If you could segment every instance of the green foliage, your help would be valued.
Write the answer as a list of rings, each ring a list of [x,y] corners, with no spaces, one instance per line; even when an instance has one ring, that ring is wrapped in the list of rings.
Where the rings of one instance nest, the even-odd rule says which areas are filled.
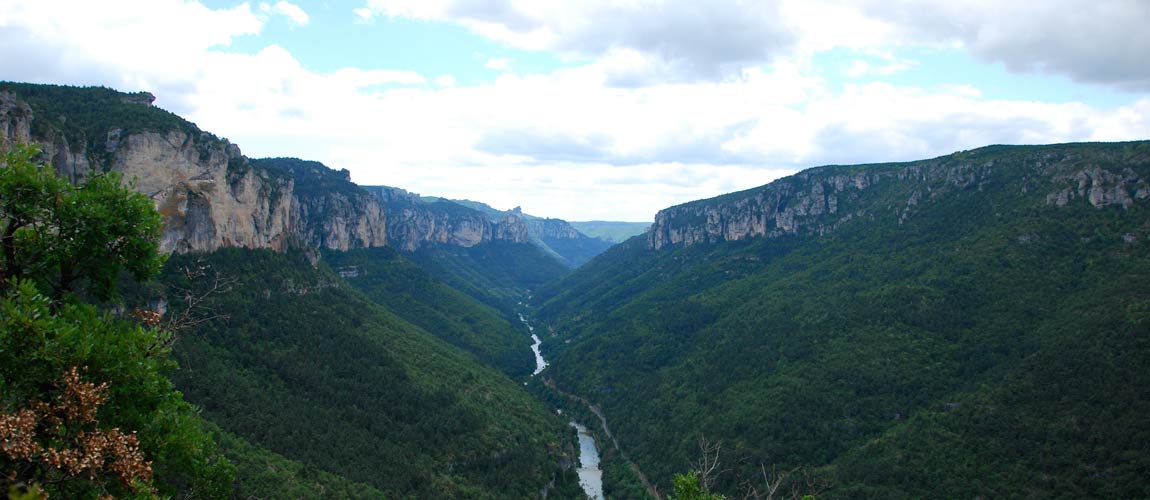
[[[346,170],[336,171],[319,162],[302,160],[295,158],[265,158],[251,160],[250,164],[254,167],[266,169],[270,172],[277,173],[291,177],[295,181],[293,191],[297,196],[312,197],[321,195],[326,196],[336,193],[351,197],[370,195],[369,193],[350,181],[350,173]]]
[[[325,252],[324,259],[330,266],[348,275],[345,279],[374,302],[383,306],[405,320],[433,334],[449,343],[475,354],[480,361],[498,368],[513,376],[529,375],[534,369],[533,357],[528,347],[531,340],[516,318],[510,318],[495,308],[479,303],[472,298],[438,281],[412,261],[390,248],[373,248],[343,252]]]
[[[692,472],[685,474],[676,474],[673,480],[674,494],[668,500],[724,500],[723,496],[718,494],[712,493],[701,485],[697,472]]]
[[[390,497],[532,498],[553,479],[572,474],[558,468],[568,436],[565,425],[503,374],[479,364],[472,355],[452,346],[373,303],[324,265],[314,269],[303,255],[232,249],[205,256],[172,257],[161,280],[173,287],[197,286],[183,281],[181,267],[202,265],[223,276],[240,280],[231,290],[203,303],[210,310],[227,318],[204,324],[195,334],[181,337],[176,354],[183,368],[174,377],[190,401],[202,405],[204,415],[225,431],[294,462],[380,490]],[[181,309],[179,297],[171,296],[171,308]],[[260,473],[241,470],[240,477],[259,477]]]
[[[217,430],[213,433],[227,458],[236,466],[235,488],[232,494],[232,498],[270,498],[311,499],[320,500],[332,498],[359,499],[375,499],[386,498],[383,492],[369,485],[355,482],[268,451],[232,434]]]
[[[30,147],[18,147],[4,155],[0,165],[0,245],[0,281],[22,278],[34,280],[57,299],[70,292],[85,292],[100,300],[107,300],[112,296],[121,271],[128,271],[138,280],[157,273],[164,260],[158,252],[161,219],[148,198],[122,185],[120,176],[112,173],[95,175],[76,187],[58,177],[52,169],[31,161],[39,152]]]
[[[568,269],[532,244],[494,241],[468,248],[442,245],[419,249],[409,257],[435,278],[483,303],[490,305],[510,314],[518,310],[518,303],[526,298],[532,291],[555,281],[567,273]]]
[[[123,269],[142,279],[157,270],[161,260],[155,253],[159,219],[145,198],[120,186],[115,177],[98,176],[75,188],[55,176],[50,169],[32,163],[33,150],[19,149],[6,155],[0,171],[0,225],[3,229],[3,295],[0,299],[0,414],[14,415],[60,396],[60,376],[76,368],[84,382],[106,387],[103,399],[97,399],[99,430],[135,431],[145,459],[151,461],[158,493],[167,495],[186,494],[211,498],[226,497],[230,489],[231,465],[220,457],[192,407],[184,401],[164,374],[174,366],[168,356],[164,333],[111,315],[83,302],[69,292],[80,292],[102,299],[112,296],[114,280]],[[0,484],[7,490],[9,477],[37,482],[49,493],[66,498],[93,498],[105,492],[132,496],[134,488],[94,470],[91,476],[73,477],[54,466],[30,466],[38,461],[48,464],[36,455],[4,454],[0,456]],[[24,435],[76,437],[68,429],[28,428]],[[44,448],[62,446],[62,442],[44,442]],[[50,298],[43,290],[50,289],[57,298]],[[146,485],[137,492],[145,493],[151,489]]]
[[[117,127],[124,134],[143,131],[164,132],[179,130],[191,137],[212,136],[201,131],[193,124],[174,114],[156,107],[133,102],[139,95],[125,94],[105,87],[80,87],[7,82],[0,82],[0,92],[10,92],[29,104],[35,116],[32,122],[32,136],[38,138],[64,139],[77,150],[83,145],[91,155],[102,155],[95,158],[106,166],[108,162],[106,146],[110,131]]]
[[[529,391],[538,399],[561,410],[562,414],[571,421],[589,424],[586,428],[594,437],[599,453],[604,497],[621,500],[649,500],[654,498],[646,489],[627,461],[613,445],[600,426],[598,417],[581,402],[567,394],[556,391],[547,385],[545,376],[531,379],[527,386]],[[576,454],[576,450],[572,448],[571,453]]]
[[[582,265],[612,246],[610,242],[596,238],[583,237],[576,238],[553,238],[547,237],[539,238],[537,242],[546,251],[553,254],[560,262],[569,268],[576,268]]]
[[[966,184],[945,178],[929,189],[909,181],[888,181],[839,202],[839,214],[866,214],[823,235],[768,238],[651,251],[640,238],[624,243],[536,295],[540,318],[560,334],[548,373],[564,388],[601,404],[625,450],[658,484],[670,484],[675,471],[687,470],[696,457],[695,436],[702,434],[724,443],[724,461],[733,471],[717,479],[716,492],[736,492],[740,479],[754,476],[753,463],[816,470],[833,485],[825,497],[868,498],[1062,496],[1146,497],[1150,483],[1134,471],[1150,466],[1146,456],[1150,347],[1144,340],[1150,313],[1150,254],[1147,203],[1096,208],[1080,197],[1064,207],[1046,203],[1046,194],[1062,189],[1077,170],[1100,167],[1150,179],[1147,143],[1136,144],[990,148],[924,164],[924,169],[978,169],[978,183]],[[913,215],[901,221],[896,216],[916,188],[936,195],[920,200]],[[827,167],[827,176],[888,167]]]

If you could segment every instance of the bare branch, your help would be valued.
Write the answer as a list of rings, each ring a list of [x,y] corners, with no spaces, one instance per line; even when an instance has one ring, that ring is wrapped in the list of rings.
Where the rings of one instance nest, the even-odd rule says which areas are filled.
[[[153,345],[149,348],[149,352],[168,349],[174,344],[179,333],[192,330],[201,325],[215,320],[228,319],[229,315],[206,311],[206,303],[213,296],[229,292],[239,282],[238,278],[221,276],[218,272],[213,275],[209,284],[204,288],[193,286],[198,282],[202,282],[207,277],[210,266],[198,260],[196,263],[183,267],[180,272],[190,285],[186,286],[173,287],[169,295],[178,298],[182,305],[177,312],[165,315],[165,311],[136,310],[132,314],[146,326],[157,329],[159,333]]]
[[[696,466],[698,473],[700,484],[704,489],[710,490],[717,476],[726,471],[718,470],[721,447],[720,443],[712,443],[704,436],[699,436],[699,446],[701,453],[700,459]]]

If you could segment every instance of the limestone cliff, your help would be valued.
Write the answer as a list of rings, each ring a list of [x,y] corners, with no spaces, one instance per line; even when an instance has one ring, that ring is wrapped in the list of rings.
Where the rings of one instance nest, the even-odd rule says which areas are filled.
[[[341,250],[385,246],[387,242],[386,215],[382,206],[372,194],[351,182],[348,170],[335,171],[318,162],[301,160],[293,158],[252,159],[252,165],[258,169],[265,169],[272,174],[286,174],[293,182],[291,216],[294,238],[303,245]]]
[[[491,220],[482,212],[445,199],[421,197],[417,194],[398,188],[383,186],[364,186],[366,190],[378,198],[388,215],[388,240],[392,246],[405,251],[413,251],[428,245],[441,244],[468,247],[495,240],[523,243],[529,242],[526,226],[520,217],[510,214],[497,220]]]
[[[1150,197],[1150,142],[1103,144],[1075,144],[1044,146],[993,146],[922,161],[894,164],[821,167],[807,170],[761,187],[660,210],[648,235],[649,246],[654,249],[750,238],[826,234],[858,218],[885,218],[900,224],[915,214],[922,204],[936,202],[971,190],[1010,194],[1003,203],[1024,203],[1034,206],[1070,206],[1077,202],[1100,208],[1112,205],[1127,208]]]
[[[578,231],[566,221],[561,219],[545,218],[532,218],[525,221],[529,233],[533,236],[538,238],[557,239],[578,239],[587,237]]]
[[[568,222],[562,219],[544,218],[523,213],[519,206],[507,211],[501,211],[483,203],[470,200],[450,200],[453,202],[482,212],[493,222],[502,224],[507,228],[513,228],[516,232],[515,240],[520,240],[524,238],[569,268],[576,268],[613,245],[613,242],[587,236],[579,231]]]
[[[386,245],[386,219],[376,200],[364,191],[301,189],[291,172],[258,166],[243,156],[238,146],[221,139],[168,112],[152,107],[150,93],[124,94],[108,89],[3,83],[0,87],[0,144],[35,143],[42,147],[44,159],[75,183],[93,172],[118,171],[139,191],[153,199],[165,222],[161,248],[168,252],[210,251],[223,247],[271,248],[280,251],[292,246],[342,249]]]

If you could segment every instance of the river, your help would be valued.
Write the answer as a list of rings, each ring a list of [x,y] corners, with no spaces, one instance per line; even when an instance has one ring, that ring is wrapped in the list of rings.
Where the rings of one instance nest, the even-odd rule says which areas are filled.
[[[579,461],[580,465],[577,471],[579,478],[580,485],[589,498],[596,500],[604,500],[602,477],[602,471],[599,466],[600,458],[594,437],[586,427],[573,421],[569,424],[576,429],[579,446]],[[541,354],[541,340],[534,331],[533,327],[525,316],[520,312],[519,319],[529,330],[533,343],[531,347],[535,357],[536,368],[532,375],[537,375],[547,368],[548,364]]]
[[[587,428],[575,422],[569,424],[577,429],[580,448],[580,465],[577,471],[579,477],[580,485],[589,498],[596,500],[604,500],[602,478],[602,471],[599,467],[600,460],[595,441],[593,436]]]
[[[542,343],[540,338],[534,333],[534,328],[524,316],[520,312],[519,318],[523,324],[527,327],[531,335],[533,343],[530,347],[534,354],[536,364],[536,368],[532,374],[534,376],[542,372],[548,365],[547,361],[542,356],[540,348]]]

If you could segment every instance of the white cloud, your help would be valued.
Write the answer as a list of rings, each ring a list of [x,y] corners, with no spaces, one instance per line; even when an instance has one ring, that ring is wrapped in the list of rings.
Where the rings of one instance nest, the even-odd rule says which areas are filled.
[[[999,62],[1016,71],[1064,74],[1078,81],[1107,84],[1138,91],[1150,91],[1150,64],[1146,63],[1146,54],[1150,52],[1150,30],[1145,29],[1150,20],[1150,2],[1143,0],[1050,0],[1023,2],[1005,2],[997,0],[975,0],[930,2],[911,0],[869,0],[848,2],[841,0],[844,5],[863,5],[861,13],[889,26],[887,42],[907,44],[934,44],[960,47],[985,60]]]
[[[615,33],[627,24],[580,14],[563,4],[538,1],[493,3],[499,8],[449,1],[378,2],[373,13],[454,20],[479,32],[485,30],[524,46],[535,44],[584,58],[549,74],[505,73],[489,83],[461,85],[452,75],[431,76],[404,70],[352,68],[322,73],[309,70],[282,46],[271,43],[255,54],[236,54],[227,48],[234,38],[260,32],[265,21],[246,4],[222,11],[176,0],[126,0],[113,9],[86,2],[69,5],[49,0],[18,0],[0,12],[0,79],[99,85],[156,92],[159,104],[237,142],[253,156],[297,156],[351,169],[357,183],[396,185],[428,194],[479,199],[506,208],[520,204],[531,213],[569,218],[649,220],[660,207],[761,184],[781,175],[812,165],[918,159],[989,144],[1144,139],[1150,136],[1150,97],[1132,97],[1127,105],[1105,108],[1070,102],[1055,103],[989,99],[971,82],[927,89],[881,82],[841,85],[814,75],[809,55],[830,47],[846,47],[859,75],[884,75],[914,63],[897,57],[899,43],[925,43],[928,37],[899,28],[893,10],[882,15],[826,0],[804,6],[784,0],[777,13],[788,20],[824,15],[835,29],[811,28],[773,19],[766,34],[725,35],[724,31],[742,29],[736,18],[746,5],[731,1],[727,13],[703,13],[684,3],[664,2],[630,33]],[[592,3],[591,13],[638,17],[630,11],[655,0],[637,0],[627,3]],[[949,36],[931,37],[931,44],[978,39]],[[858,39],[841,34],[854,23],[863,23]],[[724,54],[724,47],[745,43],[756,46]],[[682,39],[666,40],[678,30],[693,30]],[[746,15],[750,27],[769,21]]]
[[[415,1],[407,0],[369,0],[366,6],[375,12],[389,16],[454,22],[478,34],[519,48],[556,51],[569,57],[596,58],[621,50],[639,53],[653,65],[663,66],[658,72],[665,78],[681,82],[718,78],[731,73],[737,74],[744,67],[768,62],[788,50],[793,41],[793,31],[787,24],[775,2],[740,0],[715,0],[703,3],[690,0],[635,0],[631,1],[591,0],[580,2],[549,0],[520,1],[462,0]]]
[[[157,94],[160,104],[181,112],[188,110],[181,101],[194,88],[214,50],[226,49],[234,37],[259,33],[264,23],[246,3],[230,9],[212,10],[199,3],[176,0],[122,0],[111,6],[98,2],[72,2],[60,0],[8,0],[0,14],[0,76],[9,80],[111,86],[127,90],[148,90]]]
[[[435,84],[441,87],[453,87],[459,84],[454,76],[447,74],[438,76],[434,80]]]
[[[510,68],[511,60],[508,58],[492,58],[485,61],[484,67],[491,69],[502,71],[506,71]]]
[[[372,10],[368,8],[358,8],[353,10],[353,12],[357,17],[360,22],[370,22],[374,15]]]
[[[412,71],[392,70],[363,70],[356,68],[343,68],[331,74],[332,83],[341,86],[346,86],[350,91],[370,86],[391,84],[410,85],[420,85],[426,83],[426,79],[421,75]]]
[[[287,18],[298,26],[306,26],[310,19],[308,15],[303,9],[296,5],[286,1],[281,0],[273,5],[266,3],[260,3],[260,11],[278,14]]]
[[[388,16],[453,22],[483,36],[525,49],[555,51],[571,57],[596,59],[618,51],[639,52],[662,81],[720,80],[745,68],[770,63],[786,57],[802,57],[836,48],[861,51],[883,46],[895,48],[913,46],[962,48],[985,60],[1001,62],[1014,71],[1061,73],[1079,81],[1108,84],[1139,91],[1150,90],[1150,66],[1144,62],[1150,50],[1150,3],[1145,0],[1051,0],[1007,3],[1000,0],[717,0],[706,2],[687,0],[589,0],[578,2],[558,0],[368,0],[366,8]],[[886,65],[880,74],[890,74],[907,68],[905,61]]]

